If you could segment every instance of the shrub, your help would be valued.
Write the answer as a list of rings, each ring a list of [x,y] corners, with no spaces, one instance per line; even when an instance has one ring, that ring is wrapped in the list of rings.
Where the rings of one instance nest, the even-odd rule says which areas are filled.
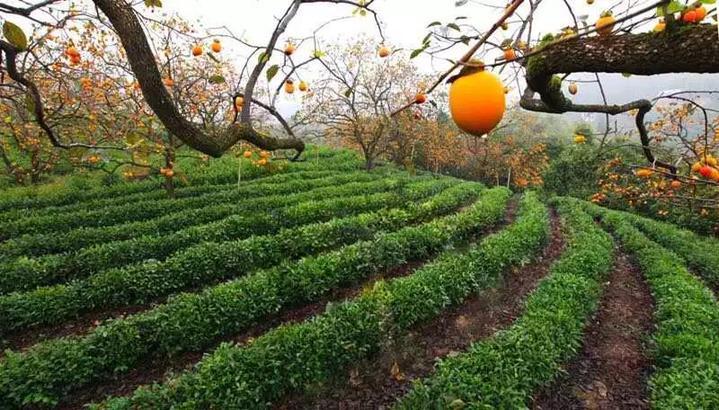
[[[204,347],[218,337],[240,331],[273,313],[297,304],[316,300],[331,289],[355,283],[381,270],[400,265],[408,260],[425,257],[444,248],[450,242],[461,239],[498,220],[501,216],[509,195],[508,191],[501,189],[488,192],[486,197],[470,210],[421,225],[379,235],[375,239],[356,243],[336,251],[283,265],[210,288],[198,294],[184,294],[153,310],[100,326],[87,337],[52,341],[40,344],[24,354],[9,354],[4,363],[0,363],[0,396],[16,403],[43,401],[52,402],[75,388],[128,368],[151,355],[171,354]],[[65,370],[69,368],[75,369],[70,375]]]
[[[531,194],[523,204],[520,218],[511,227],[499,234],[490,236],[465,255],[450,251],[408,277],[379,283],[358,298],[332,307],[324,314],[300,324],[282,326],[260,337],[246,347],[225,344],[201,362],[195,371],[182,375],[160,386],[139,389],[132,397],[114,399],[96,407],[114,409],[129,408],[140,409],[181,407],[188,408],[268,408],[271,403],[290,391],[303,389],[312,384],[336,377],[338,370],[346,367],[357,360],[377,352],[383,340],[388,337],[387,328],[395,325],[403,329],[431,316],[475,291],[495,283],[504,267],[527,260],[540,246],[546,236],[548,224],[546,211]],[[485,219],[483,207],[496,208],[497,204],[481,203],[471,211],[449,218],[466,222]],[[440,235],[448,229],[448,220],[442,224],[435,223],[435,235]],[[417,312],[411,317],[406,314],[411,311]],[[497,247],[505,248],[502,252],[495,251]]]
[[[680,257],[648,239],[629,222],[635,218],[627,214],[608,210],[586,203],[587,209],[602,220],[605,225],[611,228],[627,250],[635,256],[649,284],[656,303],[655,319],[657,326],[653,339],[655,346],[654,353],[657,369],[649,380],[651,403],[654,409],[678,409],[719,408],[719,306],[713,293],[699,280],[687,270]]]
[[[582,342],[584,325],[596,308],[601,291],[601,280],[612,267],[613,244],[611,238],[594,224],[593,220],[578,207],[561,202],[559,208],[568,232],[568,247],[560,259],[551,266],[550,274],[529,297],[523,314],[511,327],[486,340],[475,343],[467,352],[441,361],[434,375],[417,383],[409,394],[401,400],[397,409],[434,408],[526,408],[533,393],[537,388],[550,383],[562,370],[562,366],[576,353]]]

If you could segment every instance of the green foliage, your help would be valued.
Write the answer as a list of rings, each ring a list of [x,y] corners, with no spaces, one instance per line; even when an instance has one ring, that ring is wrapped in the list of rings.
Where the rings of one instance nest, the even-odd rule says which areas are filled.
[[[312,384],[336,377],[338,370],[377,351],[381,343],[389,337],[388,328],[402,329],[435,315],[444,308],[457,303],[476,291],[495,284],[504,268],[527,261],[543,242],[548,230],[548,217],[545,209],[531,193],[523,202],[518,220],[503,232],[489,237],[465,254],[448,252],[408,277],[379,283],[355,299],[330,308],[326,313],[304,323],[279,327],[259,338],[245,348],[225,344],[201,362],[196,371],[181,376],[162,385],[138,390],[132,397],[113,399],[96,407],[109,409],[206,408],[268,408],[276,400],[290,391],[303,389]],[[433,223],[428,237],[441,236],[457,222],[481,226],[500,217],[509,194],[495,191],[494,198],[480,203],[468,212]]]
[[[585,204],[592,213],[601,217],[604,224],[612,229],[627,250],[635,256],[649,284],[656,303],[655,320],[658,328],[653,334],[655,363],[658,368],[649,379],[652,407],[658,409],[678,409],[719,408],[719,327],[719,306],[713,293],[699,280],[687,270],[680,257],[647,238],[631,224],[632,216]]]
[[[590,123],[578,123],[574,129],[574,135],[583,135],[586,139],[586,145],[591,145],[594,141],[594,137],[593,139],[594,132]]]
[[[441,361],[434,375],[418,383],[397,407],[401,409],[436,408],[449,408],[453,404],[461,404],[470,408],[526,408],[534,391],[541,386],[551,382],[561,371],[562,365],[576,353],[581,344],[584,325],[596,308],[601,290],[601,280],[610,269],[613,261],[613,244],[611,238],[594,224],[593,220],[578,207],[560,202],[559,209],[568,231],[569,245],[562,257],[551,268],[550,276],[544,280],[529,298],[523,315],[509,329],[500,332],[490,339],[476,343],[466,353]]]
[[[684,260],[686,264],[704,279],[709,285],[719,290],[719,242],[714,238],[703,237],[691,231],[680,228],[674,225],[657,221],[632,214],[624,213],[624,218],[632,223],[651,239],[668,249],[671,249]]]
[[[143,235],[157,235],[175,232],[180,229],[208,223],[230,216],[242,209],[248,200],[252,203],[267,202],[266,198],[270,198],[295,192],[312,190],[348,182],[367,182],[376,181],[379,177],[358,173],[337,175],[333,173],[298,173],[295,178],[281,178],[273,177],[257,180],[257,184],[248,184],[239,189],[226,186],[209,186],[212,190],[187,188],[179,192],[190,201],[169,200],[168,205],[176,204],[164,214],[142,220],[115,224],[107,226],[77,228],[66,232],[41,233],[25,235],[0,243],[0,255],[7,257],[36,256],[74,251],[94,245],[133,238]],[[143,200],[137,198],[139,209],[151,209],[155,200]],[[121,207],[125,212],[132,204]],[[161,205],[167,200],[160,200]],[[45,219],[52,219],[52,214]],[[67,215],[74,214],[68,211]],[[265,198],[261,201],[257,198]]]
[[[163,262],[142,263],[98,273],[86,279],[0,298],[0,308],[8,317],[8,322],[15,318],[16,326],[32,323],[56,323],[100,306],[104,308],[148,303],[158,297],[192,286],[198,286],[241,275],[249,271],[272,266],[288,258],[292,259],[363,239],[368,239],[375,233],[384,229],[397,229],[403,224],[448,212],[477,195],[479,189],[477,185],[463,184],[454,186],[421,206],[408,205],[408,211],[401,212],[388,210],[375,213],[283,230],[276,235],[253,236],[244,240],[225,242],[206,242],[177,253]],[[350,215],[373,209],[375,201],[363,196],[353,196],[345,199],[319,202],[317,207],[305,207],[307,214],[297,214],[294,218],[312,222],[313,216],[323,220],[327,214]],[[383,206],[402,205],[406,201],[413,201],[442,191],[448,186],[438,181],[431,185],[408,186],[397,203],[388,202]],[[317,213],[318,207],[324,209]]]
[[[0,213],[0,222],[4,223],[26,218],[45,217],[76,212],[87,212],[109,207],[117,207],[134,203],[161,201],[168,199],[167,194],[164,190],[152,190],[152,191],[132,193],[117,197],[104,197],[63,205],[24,209],[12,209]],[[278,184],[292,181],[298,179],[317,179],[340,175],[337,171],[330,170],[320,171],[310,171],[298,170],[294,172],[288,172],[260,178],[250,179],[244,182],[239,189],[244,190],[259,184],[271,183]],[[175,199],[193,198],[210,193],[221,191],[238,190],[237,183],[232,184],[204,185],[180,187],[175,190]],[[96,187],[95,181],[90,179],[70,178],[63,182],[78,190],[87,190]]]
[[[0,201],[0,212],[14,209],[25,210],[53,206],[67,205],[89,200],[105,198],[112,203],[113,199],[121,203],[132,202],[125,196],[137,193],[154,191],[165,194],[156,181],[129,182],[109,186],[103,186],[104,173],[93,174],[78,172],[73,175],[59,179],[53,183],[27,187],[18,187],[3,191]],[[229,154],[217,159],[210,159],[205,163],[192,158],[180,158],[177,162],[177,167],[187,175],[187,185],[212,185],[236,183],[238,160]],[[344,150],[339,151],[321,147],[309,146],[305,153],[306,161],[288,163],[281,173],[292,173],[298,171],[325,171],[329,170],[342,171],[353,171],[361,168],[361,162],[356,153]],[[249,180],[267,176],[275,172],[266,168],[246,166],[243,173],[243,180]],[[77,185],[79,181],[83,188]]]
[[[549,168],[544,175],[545,189],[552,194],[563,196],[571,196],[579,198],[587,199],[597,191],[598,172],[600,168],[601,164],[600,160],[593,149],[585,145],[573,145],[565,148],[558,157],[551,162]]]
[[[227,202],[235,202],[249,197],[265,195],[269,193],[287,193],[302,190],[302,184],[308,183],[300,179],[291,179],[285,184],[280,184],[274,191],[272,186],[259,186],[249,185],[239,189],[233,189],[227,186],[217,192],[211,191],[199,196],[194,196],[177,199],[166,199],[138,200],[120,205],[85,209],[62,213],[48,213],[42,216],[34,215],[0,224],[0,240],[4,240],[25,234],[66,232],[76,228],[109,226],[123,223],[154,218],[178,210],[200,208],[213,204]],[[340,178],[346,177],[353,174],[342,174]]]
[[[323,147],[309,147],[303,155],[305,162],[290,162],[280,171],[271,168],[250,166],[246,161],[243,167],[242,176],[243,180],[247,178],[252,179],[278,172],[282,173],[291,172],[296,169],[321,171],[326,170],[344,171],[348,172],[362,169],[363,163],[355,152],[344,150],[338,151]],[[195,160],[178,160],[178,166],[187,177],[189,185],[209,185],[237,183],[238,159],[229,154],[217,159],[211,159],[206,163],[202,163]]]
[[[392,233],[383,233],[371,240],[359,242],[329,253],[286,264],[212,287],[196,294],[183,294],[152,310],[101,326],[86,337],[41,343],[25,354],[9,354],[5,362],[0,364],[0,396],[17,403],[29,398],[54,401],[75,388],[122,371],[150,355],[170,354],[202,348],[220,336],[235,333],[282,309],[315,300],[336,287],[349,285],[380,271],[403,264],[407,261],[426,257],[443,249],[449,244],[467,237],[500,219],[510,193],[502,188],[487,193],[479,204],[459,214],[446,217],[415,227],[408,227]],[[419,208],[440,211],[444,206],[428,202]],[[76,369],[67,375],[67,368]]]
[[[240,239],[251,235],[273,233],[285,228],[344,215],[348,210],[347,205],[354,205],[357,210],[361,203],[363,211],[374,210],[400,203],[407,198],[395,192],[386,192],[395,189],[408,181],[386,179],[363,183],[351,183],[339,186],[331,186],[291,195],[278,195],[244,201],[237,204],[233,215],[218,221],[185,229],[166,235],[147,235],[124,241],[111,242],[83,249],[75,253],[44,256],[36,259],[20,259],[14,264],[9,264],[9,268],[2,277],[2,289],[11,290],[21,286],[25,289],[84,277],[111,268],[149,260],[158,261],[199,242],[220,242]],[[420,181],[414,184],[425,184],[424,189],[432,189],[433,181]],[[12,321],[9,316],[0,320],[0,329],[4,328],[4,324]],[[357,190],[364,190],[367,194],[356,197]],[[6,299],[0,297],[0,306]],[[36,318],[43,316],[35,313]]]

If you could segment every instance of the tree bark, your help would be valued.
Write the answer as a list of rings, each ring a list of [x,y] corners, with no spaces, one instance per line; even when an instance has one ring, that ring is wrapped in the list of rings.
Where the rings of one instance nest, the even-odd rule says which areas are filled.
[[[715,25],[703,24],[704,25],[679,26],[661,33],[646,33],[617,35],[606,37],[599,36],[583,37],[556,43],[528,62],[528,78],[539,78],[559,73],[577,73],[581,72],[604,73],[628,73],[638,75],[652,75],[670,73],[719,73],[719,41],[717,41],[717,29]]]
[[[700,25],[668,27],[666,32],[617,35],[606,37],[598,36],[577,38],[548,44],[542,52],[526,61],[528,87],[519,103],[526,110],[559,114],[569,112],[591,112],[615,115],[637,109],[636,122],[645,155],[648,161],[657,166],[676,172],[676,166],[656,160],[649,147],[649,138],[644,122],[644,117],[653,108],[653,102],[646,99],[641,99],[621,105],[589,104],[575,104],[563,93],[561,80],[556,74],[589,73],[623,73],[637,75],[652,75],[672,73],[719,73],[719,45],[715,25],[704,24]],[[536,91],[541,96],[539,100],[533,98]]]
[[[206,154],[217,158],[239,141],[244,140],[265,150],[292,149],[298,152],[298,157],[305,147],[304,143],[295,137],[282,139],[260,134],[247,122],[232,124],[223,130],[210,135],[182,116],[172,100],[164,84],[153,53],[142,26],[130,4],[124,0],[93,0],[97,7],[104,13],[119,36],[133,72],[136,76],[146,101],[163,124],[171,133],[191,147]]]

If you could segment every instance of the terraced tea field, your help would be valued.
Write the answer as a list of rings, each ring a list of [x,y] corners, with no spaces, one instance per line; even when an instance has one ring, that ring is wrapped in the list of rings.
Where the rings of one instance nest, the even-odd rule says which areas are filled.
[[[719,242],[668,225],[567,198],[542,199],[536,193],[512,194],[508,189],[427,174],[412,175],[392,169],[363,172],[358,161],[339,152],[316,162],[298,163],[275,175],[252,175],[239,184],[213,180],[178,189],[176,199],[164,199],[163,192],[143,183],[0,201],[0,338],[6,350],[0,358],[0,408],[166,409],[174,408],[259,409],[334,408],[338,409],[589,408],[719,409]]]

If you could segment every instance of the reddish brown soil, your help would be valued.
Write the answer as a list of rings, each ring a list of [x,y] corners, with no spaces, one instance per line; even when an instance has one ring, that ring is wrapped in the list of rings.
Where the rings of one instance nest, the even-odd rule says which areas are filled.
[[[350,369],[349,374],[326,386],[320,387],[313,393],[291,397],[275,407],[282,410],[297,409],[381,409],[388,408],[409,390],[413,380],[430,375],[433,371],[437,359],[455,354],[468,348],[471,343],[490,336],[498,330],[508,326],[522,313],[524,301],[548,272],[551,265],[562,253],[565,245],[558,217],[553,212],[550,241],[539,258],[533,263],[509,272],[500,286],[473,296],[463,305],[445,311],[442,315],[414,330],[383,349],[381,354]]]
[[[597,313],[586,331],[584,343],[579,357],[569,365],[567,375],[540,393],[535,400],[534,409],[649,409],[646,382],[651,364],[645,344],[653,328],[654,303],[648,287],[639,268],[626,254],[618,251],[614,269],[611,273]]]

